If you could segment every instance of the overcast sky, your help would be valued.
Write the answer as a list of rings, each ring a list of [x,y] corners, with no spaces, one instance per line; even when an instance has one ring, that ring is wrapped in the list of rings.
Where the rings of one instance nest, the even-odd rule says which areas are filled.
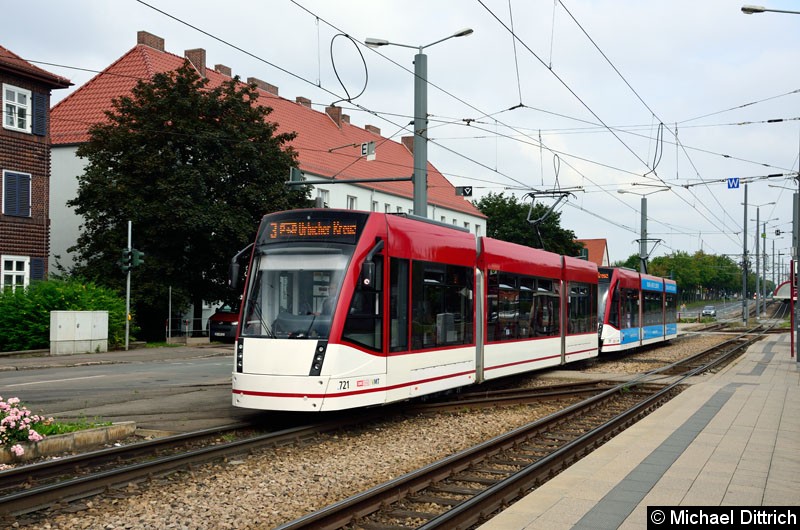
[[[425,49],[428,61],[429,160],[456,185],[472,185],[478,197],[485,192],[523,194],[560,189],[571,194],[559,206],[562,225],[581,238],[607,238],[612,262],[639,252],[641,195],[647,194],[648,234],[653,257],[680,251],[731,255],[738,262],[743,249],[744,187],[728,189],[727,178],[748,182],[747,247],[754,253],[756,214],[767,227],[767,251],[791,254],[792,200],[800,150],[800,15],[785,13],[742,14],[742,2],[727,0],[561,0],[338,0],[211,1],[207,0],[52,0],[37,9],[36,24],[4,24],[0,44],[49,71],[71,79],[75,87],[53,92],[54,104],[135,46],[138,29],[164,37],[166,50],[182,56],[185,49],[205,48],[209,66],[223,63],[244,79],[253,76],[278,86],[283,98],[309,97],[318,109],[338,101],[355,125],[376,124],[387,138],[409,135],[414,106],[413,49],[390,45],[374,51],[361,45],[368,36],[415,47],[431,44],[466,27],[474,34],[441,42]],[[768,0],[767,8],[800,11],[800,0]],[[537,200],[550,205],[554,199],[540,193]]]

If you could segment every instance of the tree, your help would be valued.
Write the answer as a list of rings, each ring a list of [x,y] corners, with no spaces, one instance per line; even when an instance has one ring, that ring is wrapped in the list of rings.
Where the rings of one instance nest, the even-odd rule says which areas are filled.
[[[573,231],[560,228],[560,212],[551,212],[536,228],[527,221],[529,212],[531,219],[543,218],[550,208],[542,203],[536,203],[531,211],[529,204],[522,203],[513,195],[506,197],[502,192],[499,194],[490,193],[473,203],[487,218],[487,236],[504,241],[511,242],[535,248],[543,248],[548,251],[571,256],[578,256],[582,247],[579,243],[575,242],[575,235]]]
[[[77,154],[88,161],[84,174],[79,176],[77,197],[68,202],[83,219],[83,229],[74,248],[80,261],[74,272],[101,284],[122,287],[124,276],[116,264],[122,248],[127,247],[127,221],[133,225],[133,246],[146,254],[143,265],[133,270],[135,292],[131,294],[146,338],[163,336],[170,287],[174,306],[181,307],[193,302],[197,319],[201,316],[202,302],[224,300],[231,297],[226,281],[229,258],[252,241],[262,215],[272,211],[308,206],[308,187],[287,189],[284,184],[297,153],[287,144],[296,133],[276,134],[276,125],[266,120],[272,109],[258,105],[255,86],[240,83],[238,77],[211,89],[188,62],[173,72],[156,74],[150,81],[140,81],[130,94],[113,100],[107,123],[96,124],[89,129],[90,140],[78,148]]]

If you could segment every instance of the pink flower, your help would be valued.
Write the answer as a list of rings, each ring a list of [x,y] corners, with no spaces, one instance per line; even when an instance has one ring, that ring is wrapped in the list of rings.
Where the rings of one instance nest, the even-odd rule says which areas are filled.
[[[24,448],[19,444],[14,444],[10,449],[17,457],[22,456],[24,453]]]

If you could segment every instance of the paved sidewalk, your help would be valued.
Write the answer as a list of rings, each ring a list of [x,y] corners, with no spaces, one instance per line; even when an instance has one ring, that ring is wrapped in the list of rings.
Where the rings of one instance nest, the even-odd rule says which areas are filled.
[[[800,366],[790,355],[790,334],[769,335],[750,347],[744,355],[717,374],[699,376],[687,390],[482,526],[480,530],[565,529],[641,529],[647,526],[647,506],[765,506],[800,505]]]

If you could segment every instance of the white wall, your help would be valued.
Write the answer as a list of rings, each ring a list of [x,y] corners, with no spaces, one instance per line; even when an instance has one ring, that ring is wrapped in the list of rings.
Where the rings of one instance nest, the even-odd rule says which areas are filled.
[[[49,213],[51,222],[50,231],[50,245],[49,268],[50,273],[57,272],[55,265],[55,256],[60,256],[59,263],[68,269],[74,262],[74,256],[68,253],[66,249],[77,242],[81,221],[73,209],[66,206],[67,201],[76,197],[77,191],[77,177],[84,172],[85,162],[76,156],[77,146],[53,146],[51,150],[51,168],[49,206]]]

